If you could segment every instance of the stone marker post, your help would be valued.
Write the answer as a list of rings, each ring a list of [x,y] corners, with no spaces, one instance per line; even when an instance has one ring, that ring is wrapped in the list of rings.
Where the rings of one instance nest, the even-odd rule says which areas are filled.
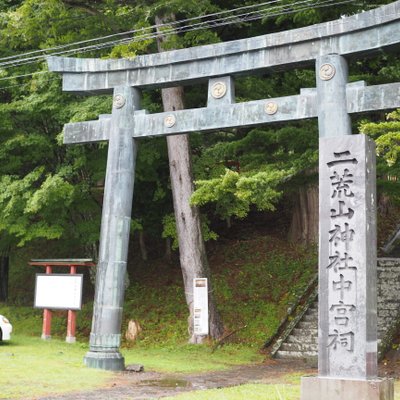
[[[317,59],[317,82],[318,116],[320,136],[319,157],[319,202],[320,206],[319,259],[319,276],[318,377],[302,377],[301,400],[352,400],[356,398],[366,400],[382,400],[393,399],[393,381],[377,379],[377,359],[376,238],[376,209],[375,146],[373,141],[364,135],[351,135],[351,122],[347,112],[346,86],[347,82],[347,65],[345,59],[338,55],[327,55]]]
[[[111,118],[104,198],[100,239],[99,259],[96,278],[96,290],[92,328],[90,336],[90,349],[85,358],[85,364],[90,367],[112,370],[124,370],[124,359],[119,351],[124,294],[124,288],[131,221],[131,213],[136,155],[136,141],[132,139],[134,127],[134,120],[133,113],[140,107],[140,94],[137,89],[129,87],[117,87],[114,91],[113,106]]]

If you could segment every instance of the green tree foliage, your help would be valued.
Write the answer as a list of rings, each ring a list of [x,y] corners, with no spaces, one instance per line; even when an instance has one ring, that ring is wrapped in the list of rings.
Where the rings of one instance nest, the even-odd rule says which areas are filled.
[[[1,242],[21,245],[38,238],[52,239],[63,238],[89,246],[98,240],[107,146],[103,144],[64,146],[62,142],[62,127],[65,123],[94,119],[111,109],[111,96],[79,97],[62,92],[59,76],[48,73],[44,60],[22,65],[0,67],[0,236],[9,238]],[[315,123],[306,122],[246,130],[242,129],[191,137],[197,184],[193,202],[200,205],[212,204],[217,215],[223,218],[230,216],[244,217],[250,209],[273,210],[283,193],[294,189],[303,173],[315,167],[317,154],[317,135]],[[106,0],[0,0],[0,57],[7,57],[129,30],[137,30],[132,35],[134,42],[75,55],[79,57],[134,57],[139,54],[156,52],[155,38],[150,34],[145,41],[140,36],[154,32],[148,29],[153,24],[155,15],[174,13],[179,20],[244,6],[242,2],[178,0],[128,1]],[[172,207],[168,176],[168,164],[164,139],[141,140],[138,156],[133,213],[133,217],[148,234],[161,237],[164,228],[163,217],[171,213]],[[368,1],[336,7],[314,8],[296,8],[297,12],[260,20],[228,25],[214,29],[185,31],[173,36],[168,45],[173,49],[235,39],[295,28],[336,18],[370,8]],[[259,77],[244,77],[236,80],[236,102],[298,93],[301,87],[315,87],[315,72],[310,69],[270,74]],[[366,79],[369,83],[399,81],[399,61],[392,55],[382,55],[378,58],[351,63],[351,80]],[[204,106],[207,94],[204,84],[186,89],[186,107]],[[391,134],[390,139],[381,134],[378,145],[387,160],[397,161],[396,136]],[[161,111],[160,91],[145,91],[142,106],[151,112]],[[281,0],[289,7],[300,7],[296,0]],[[390,3],[386,0],[378,0],[373,6]],[[397,124],[396,116],[385,124]],[[193,19],[189,23],[197,23],[201,19]],[[259,4],[250,0],[246,5]]]
[[[389,167],[397,165],[399,160],[400,150],[400,110],[393,111],[386,116],[387,121],[375,123],[376,122],[365,122],[361,124],[360,131],[374,138],[377,148],[377,155],[383,157]]]
[[[388,114],[385,121],[376,122],[364,121],[360,124],[360,132],[368,135],[375,140],[377,152],[377,171],[378,183],[380,190],[391,196],[392,200],[400,201],[400,194],[398,188],[398,182],[400,178],[400,164],[399,160],[400,154],[400,109]]]
[[[217,214],[224,219],[233,216],[245,218],[253,205],[259,210],[274,210],[276,204],[283,192],[283,185],[300,173],[317,165],[317,137],[315,124],[309,124],[298,126],[283,127],[273,130],[253,129],[241,138],[234,135],[226,135],[225,141],[220,141],[204,150],[196,163],[197,175],[206,178],[197,181],[197,189],[192,198],[193,203],[200,205],[211,203],[215,204]]]
[[[33,73],[32,77],[11,79],[0,81],[0,118],[2,122],[0,129],[0,184],[2,192],[0,203],[0,233],[14,238],[13,243],[20,245],[39,238],[50,239],[69,239],[87,245],[97,240],[99,228],[100,202],[94,190],[96,183],[104,174],[105,150],[100,146],[77,146],[66,148],[60,141],[63,124],[69,121],[94,118],[100,113],[109,112],[110,98],[82,99],[63,94],[60,87],[60,80],[57,76],[46,73],[44,63],[35,63],[13,68],[6,67],[0,70],[0,77],[5,78]],[[0,49],[2,57],[62,43],[78,37],[71,28],[71,34],[66,36],[63,24],[69,12],[60,1],[26,1],[16,8],[11,8],[0,18]],[[42,29],[44,25],[50,29]]]
[[[175,218],[173,213],[165,215],[162,221],[163,225],[162,237],[165,238],[169,238],[173,241],[171,246],[173,250],[177,250],[179,247],[178,237]],[[202,234],[204,241],[213,240],[217,240],[218,234],[211,230],[209,226],[210,221],[205,217],[203,216],[201,223]]]

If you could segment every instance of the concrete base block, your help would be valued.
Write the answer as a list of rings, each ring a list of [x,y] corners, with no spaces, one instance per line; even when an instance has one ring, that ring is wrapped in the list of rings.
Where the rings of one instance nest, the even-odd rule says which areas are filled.
[[[42,334],[41,337],[42,340],[51,340],[51,335],[48,335]]]
[[[68,343],[72,343],[70,344],[76,343],[76,337],[72,336],[67,336],[66,338],[66,342]]]
[[[112,352],[101,352],[89,351],[84,358],[84,363],[87,367],[106,370],[119,371],[125,370],[124,358],[118,351]]]
[[[301,396],[300,400],[394,400],[394,384],[393,379],[388,379],[378,378],[366,380],[357,380],[333,378],[321,377],[310,377],[301,377]]]

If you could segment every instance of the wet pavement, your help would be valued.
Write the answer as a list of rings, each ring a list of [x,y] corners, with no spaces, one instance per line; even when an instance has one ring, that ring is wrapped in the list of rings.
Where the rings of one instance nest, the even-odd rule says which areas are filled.
[[[127,399],[134,400],[157,399],[168,396],[172,396],[188,391],[227,387],[247,383],[283,383],[285,374],[299,373],[307,375],[317,372],[301,361],[270,360],[269,363],[236,367],[226,371],[191,374],[163,374],[152,372],[130,372],[116,373],[114,378],[107,387],[91,391],[70,393],[66,395],[40,397],[34,399],[41,400],[123,400]]]

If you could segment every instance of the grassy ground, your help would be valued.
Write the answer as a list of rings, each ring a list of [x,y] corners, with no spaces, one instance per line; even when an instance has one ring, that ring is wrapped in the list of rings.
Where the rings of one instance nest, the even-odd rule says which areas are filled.
[[[84,391],[109,386],[115,376],[114,373],[89,369],[83,366],[82,359],[88,348],[87,343],[79,343],[72,345],[56,339],[45,343],[41,339],[22,335],[14,335],[12,342],[3,342],[0,346],[0,363],[7,368],[0,368],[0,399],[26,399],[28,394],[32,397],[79,391]],[[190,373],[222,370],[238,364],[250,363],[261,360],[261,356],[251,348],[245,346],[229,345],[212,354],[210,349],[206,346],[195,346],[184,345],[172,347],[152,348],[137,347],[123,350],[127,363],[143,363],[148,371],[155,371],[181,373]],[[300,379],[301,373],[282,377],[273,384],[248,384],[228,388],[196,391],[179,395],[173,398],[192,400],[226,400],[257,400],[262,399],[275,400],[298,400],[300,395]],[[396,381],[396,391],[395,400],[400,400],[400,383]]]
[[[106,384],[111,375],[107,372],[85,368],[82,361],[87,345],[70,345],[57,340],[45,342],[38,338],[19,335],[14,335],[11,342],[3,342],[0,346],[0,386],[1,390],[0,398],[4,399],[15,398],[26,398],[26,396],[42,396],[50,394],[96,388]]]
[[[276,330],[288,307],[308,283],[316,271],[316,258],[313,250],[288,245],[286,241],[267,236],[252,239],[231,241],[224,245],[220,245],[208,252],[212,274],[214,295],[227,332],[239,329],[231,339],[234,343],[247,345],[258,349]],[[173,345],[182,343],[187,338],[187,308],[185,302],[181,271],[178,265],[167,265],[161,261],[156,263],[140,264],[130,271],[131,284],[127,290],[126,297],[124,330],[129,319],[133,319],[139,322],[143,330],[138,343],[142,345]]]
[[[242,399],[251,400],[298,400],[300,397],[300,385],[276,384],[247,384],[229,388],[208,390],[191,392],[172,397],[165,397],[164,400],[217,400],[244,400]]]
[[[249,384],[237,386],[229,388],[217,389],[201,391],[196,391],[171,397],[165,397],[164,400],[244,400],[299,400],[300,396],[300,382],[294,384]],[[395,393],[394,400],[400,400],[400,383],[396,381],[395,388]]]
[[[13,335],[12,341],[0,344],[0,364],[7,368],[0,368],[0,398],[4,399],[15,398],[26,398],[28,392],[30,396],[42,396],[50,394],[71,392],[99,388],[108,384],[113,377],[113,373],[85,368],[83,364],[83,358],[88,349],[87,343],[66,344],[63,340],[54,339],[45,342],[38,338],[22,335]],[[252,363],[261,361],[263,357],[253,349],[246,346],[237,346],[229,345],[212,354],[208,346],[181,345],[170,347],[147,348],[140,346],[122,351],[127,363],[139,363],[145,365],[147,371],[171,372],[176,373],[189,373],[224,370],[235,365]]]
[[[226,242],[210,248],[209,257],[212,273],[214,293],[227,333],[240,328],[223,347],[212,352],[214,343],[198,346],[187,346],[187,309],[185,303],[181,272],[178,264],[169,265],[157,259],[146,263],[136,261],[129,267],[130,283],[125,298],[123,334],[130,319],[138,321],[143,331],[135,343],[123,341],[122,352],[126,359],[126,364],[135,363],[145,364],[146,369],[163,372],[188,373],[223,370],[235,365],[260,362],[264,357],[259,351],[263,344],[276,330],[288,307],[307,284],[315,272],[315,255],[312,250],[288,245],[286,241],[269,236],[257,236]],[[11,275],[10,304],[0,304],[0,313],[5,315],[13,322],[14,330],[12,341],[8,344],[0,346],[0,360],[8,366],[0,369],[1,398],[23,398],[27,392],[32,396],[89,389],[106,385],[114,377],[112,373],[91,370],[84,367],[82,361],[88,347],[87,342],[90,331],[92,304],[88,298],[82,310],[78,312],[77,329],[78,344],[68,345],[63,341],[66,333],[66,312],[55,312],[53,317],[52,336],[56,339],[49,343],[40,340],[42,312],[32,308],[33,298],[32,281],[36,270],[26,266],[28,252],[25,248],[19,259],[15,255],[10,270]],[[262,389],[278,395],[277,388],[295,394],[298,385],[270,387],[262,385]],[[236,389],[254,391],[250,386]]]

